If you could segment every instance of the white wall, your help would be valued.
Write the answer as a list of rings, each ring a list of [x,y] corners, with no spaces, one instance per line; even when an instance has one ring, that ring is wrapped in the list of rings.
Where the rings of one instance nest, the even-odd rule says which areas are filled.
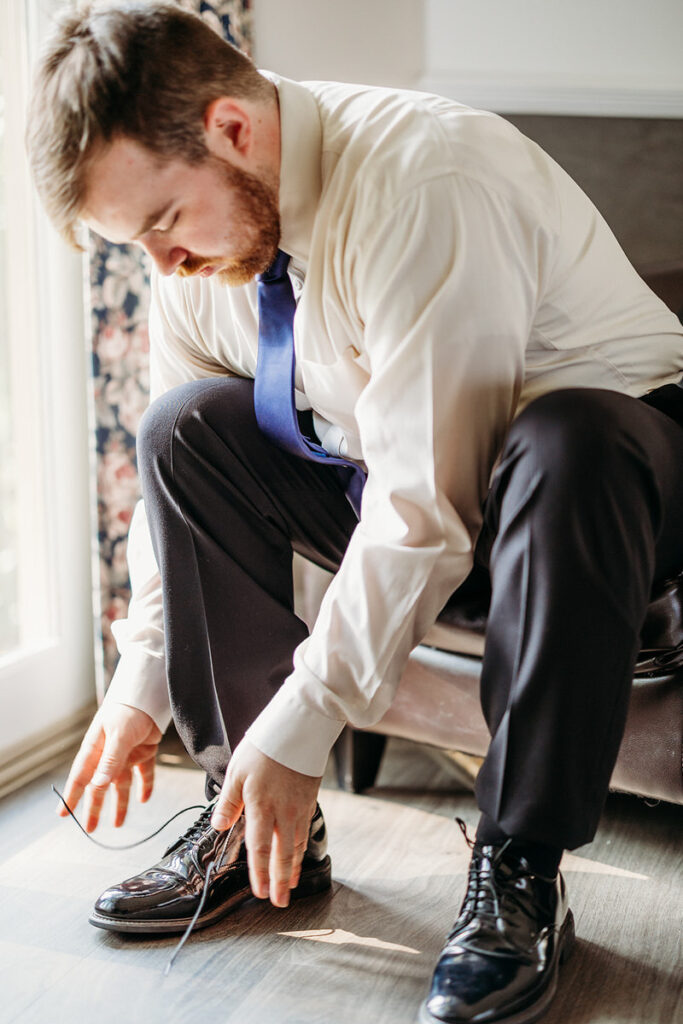
[[[425,0],[425,67],[424,86],[468,102],[510,113],[573,113],[683,117],[683,62],[679,53],[683,31],[683,0],[475,0]]]
[[[254,0],[256,59],[263,66],[294,78],[324,78],[425,88],[477,105],[507,113],[553,113],[683,117],[683,60],[679,57],[683,30],[683,0],[426,0]]]
[[[669,87],[683,84],[683,62],[681,58],[681,32],[683,28],[683,3],[678,0],[565,0],[452,0],[428,0],[426,5],[428,62],[434,70],[455,68],[493,75],[533,73],[647,87],[658,85]]]
[[[294,79],[335,80],[410,87],[416,84],[422,72],[424,17],[423,0],[260,0],[254,0],[255,59],[260,66]]]

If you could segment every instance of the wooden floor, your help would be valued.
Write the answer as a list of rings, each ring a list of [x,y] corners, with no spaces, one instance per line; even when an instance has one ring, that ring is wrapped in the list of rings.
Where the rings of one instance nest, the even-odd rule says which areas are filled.
[[[331,835],[334,881],[332,893],[279,911],[254,901],[224,921],[191,937],[167,978],[162,972],[176,940],[122,937],[92,928],[86,921],[92,901],[109,884],[148,866],[180,830],[175,822],[160,839],[128,852],[107,852],[89,844],[70,821],[54,818],[50,781],[61,782],[61,774],[44,778],[0,803],[0,1023],[5,1024],[386,1024],[413,1024],[434,964],[462,896],[469,855],[453,818],[458,813],[473,827],[478,816],[471,794],[454,791],[453,779],[423,750],[392,740],[376,789],[361,797],[338,792],[330,779],[321,796]],[[563,861],[580,938],[574,956],[562,972],[560,990],[544,1024],[683,1024],[679,943],[683,897],[681,869],[681,809],[665,805],[650,807],[633,798],[611,798],[596,841]],[[125,832],[103,829],[99,838],[122,842],[144,835],[180,806],[202,799],[202,776],[195,770],[167,765],[160,769],[156,794],[146,808],[137,808]]]

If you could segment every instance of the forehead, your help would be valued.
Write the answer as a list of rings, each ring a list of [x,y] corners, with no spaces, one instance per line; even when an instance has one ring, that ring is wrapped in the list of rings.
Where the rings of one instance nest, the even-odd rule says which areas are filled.
[[[88,225],[111,241],[123,243],[131,239],[154,210],[173,200],[179,192],[189,187],[198,169],[180,160],[163,161],[144,146],[128,138],[118,137],[92,159],[86,177],[85,200],[81,216]]]

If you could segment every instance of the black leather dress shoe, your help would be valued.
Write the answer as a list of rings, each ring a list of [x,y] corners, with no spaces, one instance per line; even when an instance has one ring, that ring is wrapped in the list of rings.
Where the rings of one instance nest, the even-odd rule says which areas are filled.
[[[430,992],[421,1009],[421,1021],[425,1024],[527,1024],[538,1019],[548,1007],[556,991],[559,966],[570,954],[574,938],[573,916],[567,905],[565,886],[560,873],[553,880],[534,874],[526,860],[512,854],[509,844],[499,846],[473,846],[467,893],[460,912],[435,969]]]
[[[203,908],[194,926],[200,928],[210,925],[253,896],[249,882],[243,816],[237,822],[226,845],[227,832],[218,832],[209,825],[214,804],[208,804],[191,828],[167,849],[160,862],[149,869],[106,890],[97,901],[89,920],[91,924],[104,929],[123,932],[171,933],[184,931],[200,904],[209,865],[215,860]],[[291,893],[292,898],[300,898],[322,892],[331,886],[331,862],[327,851],[327,833],[321,809],[317,807],[311,825],[299,883]]]

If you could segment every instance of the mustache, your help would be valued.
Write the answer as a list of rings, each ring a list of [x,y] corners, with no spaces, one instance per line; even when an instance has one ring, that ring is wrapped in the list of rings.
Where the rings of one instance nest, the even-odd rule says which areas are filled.
[[[218,257],[212,258],[197,256],[189,256],[176,270],[177,275],[186,278],[198,275],[209,266],[215,269],[217,278],[222,284],[234,287],[249,283],[257,275],[264,272],[270,266],[277,252],[277,242],[273,242],[270,247],[264,247],[257,253],[241,259],[227,260],[222,260]]]
[[[213,257],[213,258],[196,255],[188,255],[184,261],[177,269],[176,273],[180,276],[185,277],[189,277],[197,274],[208,267],[220,266],[224,261],[219,257]]]

